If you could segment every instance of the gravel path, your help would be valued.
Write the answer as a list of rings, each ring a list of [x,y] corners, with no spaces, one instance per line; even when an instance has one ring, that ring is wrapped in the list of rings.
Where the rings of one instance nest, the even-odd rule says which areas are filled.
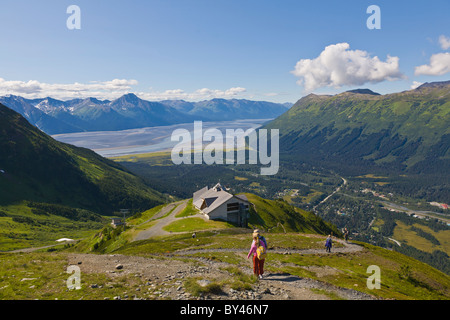
[[[289,254],[322,254],[345,253],[352,253],[362,251],[363,249],[361,246],[348,242],[338,239],[332,239],[335,243],[337,242],[343,244],[345,247],[335,247],[331,249],[331,253],[327,253],[324,249],[276,249],[269,249],[268,253]],[[191,249],[179,250],[174,253],[177,255],[181,255],[210,252],[242,252],[246,253],[249,251],[246,249],[220,249],[214,248],[208,249]]]
[[[191,299],[198,299],[185,291],[183,284],[186,279],[193,278],[199,278],[202,283],[206,284],[214,282],[232,281],[235,275],[226,271],[228,266],[236,269],[236,265],[201,257],[191,256],[195,253],[210,252],[233,252],[245,258],[248,250],[239,249],[197,249],[193,250],[180,250],[173,253],[170,257],[160,258],[150,258],[134,256],[119,255],[69,254],[68,265],[75,264],[80,266],[82,273],[103,273],[112,278],[125,276],[138,277],[145,280],[147,285],[152,286],[157,294],[150,297],[144,295],[139,298],[187,300]],[[329,300],[331,295],[348,300],[372,300],[377,298],[355,290],[337,287],[322,281],[300,277],[285,273],[266,273],[263,279],[254,284],[251,290],[234,290],[230,287],[224,286],[222,292],[218,294],[208,294],[200,299],[215,300],[252,300],[256,299],[269,300]],[[300,254],[329,254],[357,252],[363,250],[358,245],[343,242],[345,247],[337,248],[330,253],[317,249],[295,250],[269,250],[269,253]],[[329,266],[312,266],[303,268],[315,273],[318,278],[343,272]],[[252,274],[252,261],[245,259],[246,265],[238,267],[243,273],[248,275]],[[145,288],[138,287],[138,292],[146,293]],[[120,266],[119,272],[116,267]]]

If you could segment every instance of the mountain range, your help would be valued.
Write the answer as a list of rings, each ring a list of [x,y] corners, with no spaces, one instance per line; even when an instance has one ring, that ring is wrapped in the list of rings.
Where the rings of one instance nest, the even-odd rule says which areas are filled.
[[[197,102],[189,102],[181,100],[169,100],[161,101],[162,104],[174,108],[183,113],[198,117],[200,116],[212,121],[246,119],[266,119],[275,118],[289,109],[293,105],[290,103],[285,103],[281,104],[263,101],[254,101],[242,99],[214,99]]]
[[[221,99],[215,99],[197,102],[189,102],[181,100],[167,100],[159,102],[153,102],[141,99],[134,94],[130,93],[112,101],[106,100],[99,100],[95,98],[75,99],[64,101],[51,98],[27,99],[19,96],[11,95],[0,97],[0,103],[23,115],[29,122],[48,134],[57,134],[90,131],[111,131],[185,123],[189,123],[195,120],[209,121],[247,119],[265,119],[274,118],[287,111],[291,104],[280,104],[268,102],[233,99],[229,100]]]
[[[424,84],[415,89],[396,93],[381,95],[366,89],[353,90],[334,95],[322,95],[310,94],[300,99],[285,113],[266,125],[267,129],[280,129],[280,149],[282,153],[289,154],[316,162],[326,163],[330,166],[354,173],[360,168],[367,171],[367,167],[398,171],[407,171],[417,173],[437,173],[450,172],[450,81]]]

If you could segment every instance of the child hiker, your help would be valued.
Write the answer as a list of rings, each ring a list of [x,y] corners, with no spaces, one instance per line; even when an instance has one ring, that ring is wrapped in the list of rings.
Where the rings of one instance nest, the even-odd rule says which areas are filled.
[[[261,235],[259,229],[255,229],[253,232],[253,236],[256,235],[261,243],[262,242],[264,246],[266,251],[268,250],[267,240],[266,240],[264,236]],[[262,271],[264,269],[264,265],[265,259],[266,254],[264,254],[264,258],[262,259],[260,259],[260,263],[261,269]],[[262,278],[262,273],[264,272],[261,272],[261,276]]]
[[[264,263],[265,253],[263,258],[263,256],[258,257],[258,249],[260,246],[264,248],[264,253],[267,249],[263,241],[260,241],[259,236],[259,234],[255,233],[253,233],[253,241],[249,252],[247,258],[249,258],[252,254],[253,256],[253,273],[260,279],[262,279],[262,276],[264,272],[263,267],[264,269]]]

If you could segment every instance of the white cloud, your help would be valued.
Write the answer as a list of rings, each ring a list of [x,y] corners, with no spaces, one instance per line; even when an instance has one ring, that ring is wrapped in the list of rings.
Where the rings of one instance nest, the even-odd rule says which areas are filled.
[[[410,87],[410,89],[415,89],[424,83],[416,81],[413,81],[413,83]]]
[[[306,91],[312,91],[318,88],[325,87],[337,87],[353,85],[361,85],[368,82],[372,83],[376,83],[387,80],[391,81],[400,79],[404,77],[399,70],[399,57],[388,56],[385,62],[381,61],[377,56],[371,58],[368,52],[360,50],[349,50],[350,46],[348,43],[338,43],[326,47],[316,59],[302,59],[298,61],[292,73],[301,79],[296,82],[304,87]]]
[[[248,91],[244,88],[240,87],[235,87],[225,90],[221,90],[205,88],[199,89],[193,92],[186,92],[181,89],[167,90],[163,92],[140,92],[136,94],[143,99],[150,100],[158,101],[163,100],[189,100],[194,101],[211,99],[216,98],[233,98],[237,97]]]
[[[53,84],[43,83],[33,80],[27,82],[21,81],[10,81],[0,78],[0,95],[11,94],[20,95],[27,98],[37,98],[49,96],[58,99],[84,98],[89,97],[99,97],[107,99],[122,95],[128,92],[132,86],[138,84],[137,80],[114,79],[115,80],[101,82],[97,81],[86,84],[76,82],[71,84]]]
[[[439,53],[431,56],[429,65],[423,65],[415,67],[415,75],[442,75],[450,72],[450,53]]]
[[[130,92],[136,92],[132,87],[138,85],[138,81],[130,79],[114,79],[110,81],[95,81],[88,83],[54,84],[44,83],[35,80],[27,81],[10,81],[0,78],[0,96],[11,94],[18,95],[28,98],[41,98],[49,96],[56,99],[67,100],[67,99],[92,97],[112,100]],[[245,93],[247,89],[240,87],[233,87],[226,90],[222,90],[203,88],[190,93],[180,89],[167,90],[163,92],[137,92],[136,94],[143,99],[152,100],[180,99],[189,100],[197,100],[217,98],[230,98],[237,97]]]
[[[450,38],[447,37],[443,35],[442,34],[439,38],[439,42],[441,46],[442,49],[445,50],[449,49],[450,47]]]

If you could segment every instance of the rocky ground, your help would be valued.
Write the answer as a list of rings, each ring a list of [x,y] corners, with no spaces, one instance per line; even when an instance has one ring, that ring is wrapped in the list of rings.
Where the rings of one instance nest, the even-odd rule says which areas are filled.
[[[333,298],[339,298],[351,300],[368,300],[375,299],[374,297],[355,290],[340,288],[316,280],[278,273],[266,273],[263,279],[259,280],[248,290],[235,290],[226,285],[221,286],[220,292],[194,296],[184,287],[187,279],[195,278],[200,286],[206,286],[212,283],[222,283],[236,276],[226,270],[227,267],[236,266],[214,260],[203,258],[196,258],[182,261],[183,256],[188,252],[178,252],[178,258],[147,258],[135,256],[114,255],[71,254],[68,258],[68,265],[79,265],[82,274],[104,274],[112,280],[125,277],[137,280],[125,290],[122,295],[113,297],[101,296],[102,286],[94,283],[88,284],[93,290],[99,290],[99,298],[106,299],[167,299],[178,300],[195,299],[218,300],[252,300],[256,299],[269,300],[327,300]],[[336,274],[339,270],[329,267],[319,267],[315,266],[313,270],[318,276]],[[251,259],[247,261],[249,265],[240,269],[244,273],[250,275],[252,271]],[[353,245],[346,245],[342,250],[347,252],[360,249]],[[309,250],[302,253],[317,253]],[[288,254],[296,254],[296,252],[284,252]],[[246,252],[241,252],[242,256],[246,256]]]

